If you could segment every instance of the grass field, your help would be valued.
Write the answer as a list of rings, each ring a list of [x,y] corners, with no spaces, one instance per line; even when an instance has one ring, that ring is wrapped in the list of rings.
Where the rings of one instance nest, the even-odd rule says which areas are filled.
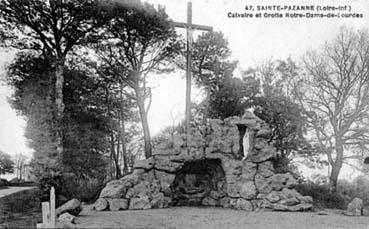
[[[40,198],[39,200],[40,194],[39,190],[35,188],[14,193],[4,197],[0,198],[0,228],[36,228],[36,223],[41,222],[42,218],[41,213]]]

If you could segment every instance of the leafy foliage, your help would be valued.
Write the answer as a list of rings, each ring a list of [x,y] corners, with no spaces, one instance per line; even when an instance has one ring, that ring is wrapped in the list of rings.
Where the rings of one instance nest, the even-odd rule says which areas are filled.
[[[348,199],[344,196],[342,192],[331,192],[331,191],[328,184],[321,185],[310,182],[305,182],[307,183],[300,184],[294,187],[300,193],[305,196],[306,195],[311,196],[313,199],[313,204],[315,208],[322,209],[328,208],[335,209],[346,209],[349,199]]]
[[[100,3],[100,1],[86,0],[69,1],[49,0],[45,1],[41,0],[33,0],[29,1],[19,0],[3,0],[0,2],[1,24],[6,31],[15,36],[9,37],[11,46],[19,49],[38,50],[42,51],[46,56],[57,57],[65,57],[71,49],[75,46],[83,43],[88,35],[94,33],[100,27],[110,19],[109,14],[110,8],[105,5]]]
[[[218,81],[214,88],[211,89],[209,99],[208,114],[210,118],[217,118],[224,119],[231,116],[239,116],[243,114],[246,108],[250,107],[251,103],[255,98],[259,91],[259,82],[257,79],[246,77],[242,79],[226,76]]]
[[[68,171],[72,170],[80,176],[97,177],[104,173],[105,164],[102,155],[106,145],[106,135],[108,131],[108,120],[105,116],[103,111],[97,106],[91,105],[98,103],[97,96],[98,90],[94,90],[98,85],[94,78],[85,73],[74,70],[65,71],[66,86],[64,90],[67,96],[65,97],[66,107],[64,121],[64,144],[66,144],[63,160],[64,171]],[[30,146],[35,150],[34,159],[32,163],[35,170],[35,175],[39,177],[48,173],[55,173],[61,169],[56,166],[57,155],[53,154],[54,141],[52,141],[54,136],[52,129],[54,127],[53,110],[51,99],[53,94],[50,80],[48,74],[50,70],[50,66],[49,61],[41,56],[40,57],[24,54],[19,54],[15,62],[10,67],[8,73],[8,82],[14,87],[15,92],[12,98],[12,104],[20,112],[28,117],[27,122],[26,135],[29,140]],[[100,100],[101,104],[104,102]]]
[[[5,46],[14,48],[18,51],[23,51],[23,60],[35,57],[41,60],[42,68],[38,68],[33,65],[29,66],[24,62],[18,68],[14,65],[12,74],[24,77],[33,73],[39,74],[40,81],[34,81],[23,78],[19,79],[13,78],[13,85],[18,86],[19,94],[23,95],[18,102],[19,109],[28,116],[32,116],[27,123],[28,138],[32,139],[31,145],[36,151],[36,159],[33,164],[42,170],[48,170],[54,173],[60,172],[61,167],[58,163],[65,159],[64,143],[71,139],[63,139],[69,134],[64,132],[67,128],[63,126],[65,119],[70,119],[71,115],[64,117],[64,110],[66,106],[64,98],[65,75],[71,73],[65,73],[65,63],[69,55],[76,46],[85,44],[87,38],[92,34],[96,34],[104,24],[111,20],[111,13],[118,5],[102,4],[102,1],[86,0],[71,1],[57,0],[33,0],[29,1],[17,0],[12,1],[6,0],[0,0],[0,26],[3,34],[10,34],[2,37],[5,42]],[[26,103],[20,101],[26,98],[25,94],[32,94]],[[37,156],[43,157],[45,161],[41,163]],[[41,92],[34,91],[42,88]],[[47,113],[42,114],[42,110]],[[23,89],[30,90],[27,92]]]
[[[228,46],[228,42],[224,36],[224,34],[220,32],[209,32],[203,34],[197,38],[193,45],[192,52],[192,70],[194,74],[194,78],[196,83],[200,86],[206,86],[204,87],[215,88],[211,85],[217,85],[220,80],[221,82],[223,78],[231,76],[233,72],[237,65],[237,61],[233,61],[229,60],[231,53],[230,49]],[[186,66],[182,64],[181,67],[183,68]]]
[[[166,66],[176,56],[179,45],[176,34],[170,23],[166,14],[164,8],[155,9],[153,5],[146,3],[141,4],[135,4],[122,10],[114,11],[113,18],[104,28],[102,35],[90,39],[91,46],[99,57],[102,69],[101,73],[112,79],[115,84],[120,84],[121,90],[128,88],[135,93],[129,93],[137,105],[142,126],[145,146],[145,157],[151,157],[151,139],[147,116],[150,106],[152,97],[151,90],[146,84],[146,78],[150,73],[167,71],[172,70]]]
[[[292,158],[291,156],[298,154],[301,155],[306,154],[311,152],[311,147],[306,140],[304,136],[306,130],[306,126],[304,119],[303,112],[299,106],[286,97],[282,96],[278,96],[274,97],[260,97],[256,98],[254,103],[255,107],[254,113],[268,124],[272,130],[272,134],[269,140],[274,142],[274,145],[277,149],[279,153],[277,156],[276,167],[280,169],[280,172],[285,172],[291,170],[296,170],[296,168],[292,168],[289,163]]]
[[[10,155],[1,151],[0,152],[0,175],[8,173],[12,173],[14,170],[14,164],[13,160],[12,160]]]

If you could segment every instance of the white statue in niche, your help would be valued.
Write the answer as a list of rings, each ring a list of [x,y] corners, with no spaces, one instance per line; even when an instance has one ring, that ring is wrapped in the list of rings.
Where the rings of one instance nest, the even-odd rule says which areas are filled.
[[[252,149],[251,144],[252,131],[249,130],[249,128],[247,128],[243,137],[243,143],[242,141],[243,147],[243,159],[246,159],[251,150]]]

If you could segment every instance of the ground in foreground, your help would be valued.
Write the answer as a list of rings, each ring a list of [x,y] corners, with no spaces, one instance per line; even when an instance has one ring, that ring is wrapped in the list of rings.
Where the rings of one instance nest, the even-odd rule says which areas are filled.
[[[369,229],[369,217],[350,217],[341,215],[330,211],[327,215],[319,215],[315,212],[303,212],[299,213],[281,212],[249,212],[218,208],[192,207],[179,207],[163,209],[155,209],[136,211],[98,212],[91,210],[91,205],[82,211],[76,222],[78,228],[135,228],[139,229],[148,228],[173,228],[180,229],[189,228],[194,229],[198,228],[209,229],[224,229],[243,228],[262,229],[266,228],[307,229],[329,229],[338,228],[365,229]]]
[[[36,188],[29,187],[25,188],[19,187],[12,187],[14,188],[4,189],[0,190],[0,196],[2,196],[0,199],[0,228],[36,228],[36,223],[41,222],[41,212],[40,195],[40,191]]]

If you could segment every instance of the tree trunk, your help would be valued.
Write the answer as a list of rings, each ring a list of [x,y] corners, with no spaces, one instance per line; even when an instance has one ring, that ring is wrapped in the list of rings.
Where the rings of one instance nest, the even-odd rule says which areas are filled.
[[[56,131],[55,141],[56,143],[56,150],[60,159],[58,160],[60,161],[62,160],[64,148],[63,147],[63,129],[62,124],[64,112],[63,90],[64,80],[64,58],[62,57],[57,57],[55,65],[55,96],[56,118],[56,127],[55,125]]]
[[[113,160],[113,151],[114,150],[110,149],[109,162],[109,168],[110,166],[109,174],[109,180],[113,178],[114,177]]]
[[[20,180],[22,180],[23,176],[22,177],[23,163],[21,163],[20,166]]]
[[[336,138],[336,145],[335,143],[336,149],[336,158],[334,162],[334,164],[332,164],[331,174],[329,179],[330,183],[330,189],[332,192],[336,192],[337,190],[337,186],[338,178],[340,171],[342,167],[343,161],[343,146],[342,141],[340,138]]]
[[[117,159],[117,156],[115,150],[114,138],[114,134],[112,132],[111,137],[111,152],[114,165],[115,169],[115,176],[118,180],[121,176],[121,171],[120,173],[119,163]]]
[[[337,166],[337,165],[336,161],[334,165],[332,165],[332,169],[330,177],[329,176],[330,188],[331,192],[336,192],[337,190],[337,186],[338,178],[341,167]]]
[[[143,96],[140,88],[136,86],[135,90],[137,101],[138,106],[141,119],[142,126],[143,130],[144,138],[144,142],[145,158],[148,158],[152,156],[151,139],[150,134],[147,117],[147,114],[144,103],[144,96]]]
[[[123,166],[123,173],[124,175],[128,173],[128,167],[127,154],[125,138],[125,125],[124,120],[122,120],[121,129],[121,133],[122,149]]]
[[[123,176],[122,175],[120,167],[120,162],[119,164],[120,160],[119,158],[120,150],[120,144],[121,136],[120,129],[118,130],[117,143],[116,156],[115,160],[116,168],[116,178],[118,179]]]
[[[127,174],[128,172],[128,165],[126,148],[125,131],[125,124],[124,117],[125,117],[124,113],[124,109],[123,94],[122,93],[123,89],[121,84],[120,93],[120,131],[121,135],[119,136],[121,137],[122,149],[123,168],[123,175]]]
[[[206,121],[208,117],[209,119],[210,113],[209,111],[210,107],[210,86],[208,87],[209,86],[205,87],[206,95],[204,102],[203,115],[203,124],[206,125]]]

